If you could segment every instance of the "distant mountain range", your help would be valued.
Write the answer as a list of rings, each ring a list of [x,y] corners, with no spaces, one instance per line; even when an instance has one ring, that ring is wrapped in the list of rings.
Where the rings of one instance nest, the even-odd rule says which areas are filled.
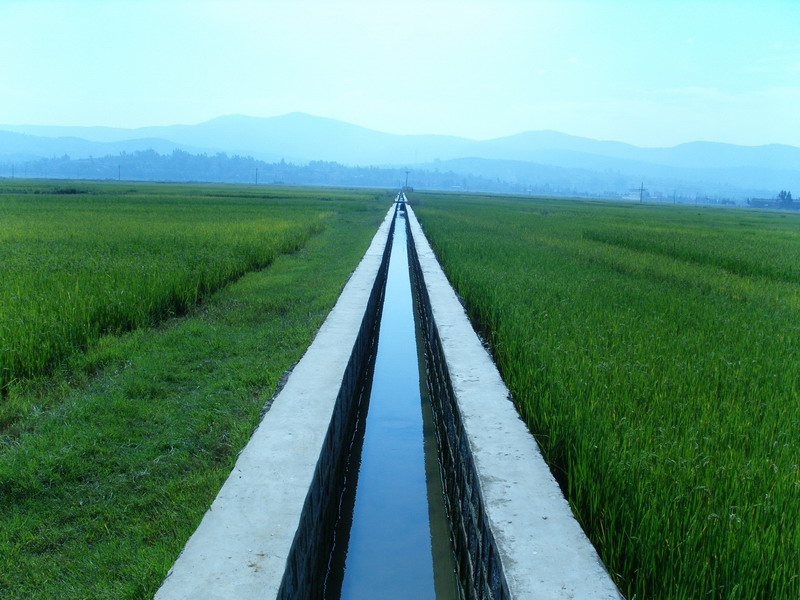
[[[393,135],[335,120],[298,113],[275,117],[261,118],[234,115],[221,117],[199,124],[128,129],[101,127],[66,127],[23,125],[0,125],[0,165],[66,155],[74,159],[114,155],[152,149],[163,155],[178,150],[195,154],[223,153],[251,157],[263,161],[302,164],[315,160],[330,161],[349,166],[384,166],[447,171],[513,182],[521,188],[553,185],[562,189],[573,179],[576,192],[620,194],[643,183],[653,193],[711,195],[738,198],[775,195],[780,189],[800,190],[800,148],[784,145],[744,146],[707,142],[692,142],[669,148],[643,148],[619,142],[593,140],[551,131],[535,131],[484,141],[441,135]]]

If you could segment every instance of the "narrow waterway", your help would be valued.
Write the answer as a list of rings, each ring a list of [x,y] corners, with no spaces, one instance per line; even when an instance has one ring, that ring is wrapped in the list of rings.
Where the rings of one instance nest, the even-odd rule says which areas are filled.
[[[420,376],[420,360],[408,261],[406,216],[404,210],[397,210],[393,241],[369,397],[362,398],[362,415],[351,453],[346,485],[341,504],[334,551],[331,557],[325,591],[325,600],[457,600],[458,592],[454,559],[445,510],[432,418],[424,378]]]

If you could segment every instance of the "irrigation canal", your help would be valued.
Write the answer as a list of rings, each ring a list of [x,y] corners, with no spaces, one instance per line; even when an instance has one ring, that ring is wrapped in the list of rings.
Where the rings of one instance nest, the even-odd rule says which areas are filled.
[[[361,399],[359,422],[351,449],[334,545],[325,586],[325,600],[398,599],[456,600],[459,596],[454,555],[446,512],[432,414],[427,394],[424,359],[417,333],[418,322],[410,279],[407,240],[407,224],[404,203],[400,202],[397,209],[382,311],[370,381],[364,384],[368,394]]]
[[[521,420],[493,362],[476,335],[410,208],[401,192],[319,332],[237,459],[234,469],[157,592],[155,600],[262,600],[341,599],[530,600],[536,599],[623,600],[616,586],[574,517],[527,427]],[[393,229],[394,243],[386,244]]]

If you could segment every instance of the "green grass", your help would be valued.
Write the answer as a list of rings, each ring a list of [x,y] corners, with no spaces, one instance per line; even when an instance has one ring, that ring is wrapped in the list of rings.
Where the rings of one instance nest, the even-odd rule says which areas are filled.
[[[296,196],[284,202],[299,204],[298,213],[324,214],[317,229],[295,253],[273,255],[267,268],[250,272],[197,304],[182,308],[186,314],[127,332],[102,334],[82,351],[71,351],[46,374],[14,383],[3,402],[16,403],[15,417],[0,434],[0,598],[9,599],[150,599],[217,492],[258,421],[264,402],[271,396],[282,373],[300,358],[370,241],[392,198],[376,192],[319,190],[279,190]],[[210,193],[229,195],[223,222],[255,220],[251,204],[271,203],[260,196],[277,193],[260,188],[157,186],[159,200],[146,201],[147,210],[160,211],[173,195],[182,202],[203,204]],[[127,204],[135,222],[139,211]],[[103,193],[115,194],[113,185]]]
[[[630,599],[794,599],[800,597],[800,444],[800,219],[797,214],[705,208],[417,193],[422,204],[416,211],[448,275],[487,339],[521,414],[540,443],[575,512],[623,592]]]

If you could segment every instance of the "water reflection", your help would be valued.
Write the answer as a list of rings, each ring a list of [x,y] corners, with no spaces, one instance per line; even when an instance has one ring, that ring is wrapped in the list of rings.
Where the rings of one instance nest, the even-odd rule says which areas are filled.
[[[408,262],[405,212],[398,212],[390,261],[367,414],[363,428],[363,440],[355,441],[347,490],[344,495],[336,545],[326,586],[326,600],[429,599],[448,600],[457,598],[454,565],[444,507],[429,406],[425,406],[427,420],[423,425],[423,400],[428,401],[421,393],[419,362]],[[426,475],[426,449],[428,453]]]

